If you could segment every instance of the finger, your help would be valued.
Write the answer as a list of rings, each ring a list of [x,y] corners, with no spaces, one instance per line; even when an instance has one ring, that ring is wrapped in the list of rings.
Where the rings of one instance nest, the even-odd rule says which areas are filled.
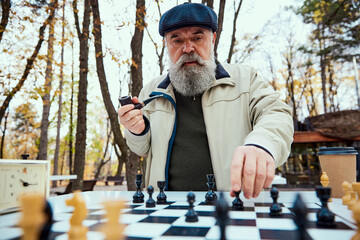
[[[145,121],[142,119],[141,119],[133,125],[130,129],[130,131],[136,134],[139,134],[143,132],[145,128]]]
[[[138,114],[136,115],[130,119],[127,123],[130,127],[131,128],[133,128],[139,121],[143,120],[143,116],[142,115],[138,115]]]
[[[254,191],[252,195],[253,198],[256,198],[260,193],[264,187],[265,179],[266,181],[267,169],[267,165],[265,160],[259,159],[257,161],[257,167],[254,186]]]
[[[232,159],[230,172],[231,176],[231,184],[232,188],[230,192],[230,196],[235,197],[234,191],[239,191],[241,190],[242,180],[242,175],[244,158],[244,154],[241,150],[241,148],[237,148],[234,152]]]
[[[138,116],[142,116],[142,111],[139,109],[135,109],[131,110],[124,115],[123,114],[123,119],[127,122],[129,122],[133,120],[133,118],[137,117]]]
[[[140,103],[139,99],[137,98],[139,97],[133,97],[132,99],[133,103],[138,104],[136,103]]]
[[[264,188],[265,188],[269,187],[272,183],[274,178],[275,172],[275,162],[271,157],[271,159],[267,161],[267,176],[264,184]]]
[[[253,154],[248,154],[245,156],[245,160],[243,172],[243,190],[245,198],[249,199],[252,197],[254,189],[255,176],[256,172],[256,159]]]
[[[125,105],[119,108],[118,110],[118,114],[120,118],[124,116],[123,115],[130,111],[134,108],[134,105],[132,104],[127,104],[129,105]]]

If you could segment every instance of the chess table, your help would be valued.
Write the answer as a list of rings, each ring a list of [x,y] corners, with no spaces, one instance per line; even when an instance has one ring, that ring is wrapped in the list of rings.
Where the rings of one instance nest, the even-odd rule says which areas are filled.
[[[199,221],[192,223],[185,221],[185,215],[188,210],[187,196],[188,192],[165,192],[169,203],[164,205],[157,205],[153,208],[146,208],[145,203],[135,204],[131,202],[134,192],[122,191],[97,191],[81,193],[85,200],[88,211],[88,218],[82,223],[89,228],[86,239],[104,239],[104,234],[98,230],[105,221],[105,212],[102,205],[102,201],[121,199],[127,201],[120,217],[120,222],[126,225],[124,233],[126,239],[219,239],[220,231],[214,216],[215,206],[204,205],[205,196],[206,192],[195,192],[196,200],[194,209],[199,214]],[[331,211],[335,213],[336,228],[320,228],[316,226],[316,214],[321,205],[314,191],[305,191],[301,192],[291,191],[280,192],[278,202],[282,207],[283,216],[279,217],[271,217],[268,212],[272,202],[269,191],[264,191],[255,199],[246,199],[241,195],[245,209],[241,211],[229,211],[230,219],[226,228],[226,239],[296,239],[296,226],[293,221],[293,204],[296,194],[300,193],[308,209],[308,225],[307,232],[309,239],[350,239],[355,233],[356,226],[350,210],[341,203],[341,199],[333,199],[328,205]],[[58,240],[68,239],[67,232],[70,226],[69,221],[73,208],[66,205],[65,200],[71,198],[72,194],[47,198],[53,210],[54,221],[49,238]],[[21,213],[19,212],[0,215],[0,239],[21,239],[22,230],[17,226]],[[224,193],[230,207],[233,199],[228,193]],[[154,191],[153,196],[155,200],[158,192]],[[145,202],[148,196],[145,191]]]

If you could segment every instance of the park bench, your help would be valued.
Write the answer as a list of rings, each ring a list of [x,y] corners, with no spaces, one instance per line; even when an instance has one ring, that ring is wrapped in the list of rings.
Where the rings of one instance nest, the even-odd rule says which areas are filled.
[[[109,182],[114,182],[114,184],[116,183],[120,183],[121,186],[124,180],[124,176],[107,176],[105,183],[107,187]]]
[[[83,192],[88,191],[93,191],[95,184],[96,186],[97,179],[92,179],[94,180],[83,180]],[[60,195],[68,194],[72,192],[71,191],[73,182],[72,179],[68,184],[64,192],[55,192],[55,194]]]

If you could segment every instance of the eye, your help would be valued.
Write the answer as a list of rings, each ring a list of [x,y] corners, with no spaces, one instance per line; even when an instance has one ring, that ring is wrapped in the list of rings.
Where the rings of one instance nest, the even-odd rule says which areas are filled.
[[[183,40],[180,38],[176,38],[172,40],[173,44],[178,45],[183,43]]]
[[[197,42],[195,41],[200,41],[202,38],[202,36],[195,36],[193,39],[193,41]]]

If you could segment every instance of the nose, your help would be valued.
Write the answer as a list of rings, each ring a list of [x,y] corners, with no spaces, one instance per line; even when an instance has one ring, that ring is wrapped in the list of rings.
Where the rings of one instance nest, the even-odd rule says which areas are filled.
[[[192,42],[187,40],[188,41],[185,41],[183,48],[183,52],[186,53],[190,53],[194,51],[194,47]]]

